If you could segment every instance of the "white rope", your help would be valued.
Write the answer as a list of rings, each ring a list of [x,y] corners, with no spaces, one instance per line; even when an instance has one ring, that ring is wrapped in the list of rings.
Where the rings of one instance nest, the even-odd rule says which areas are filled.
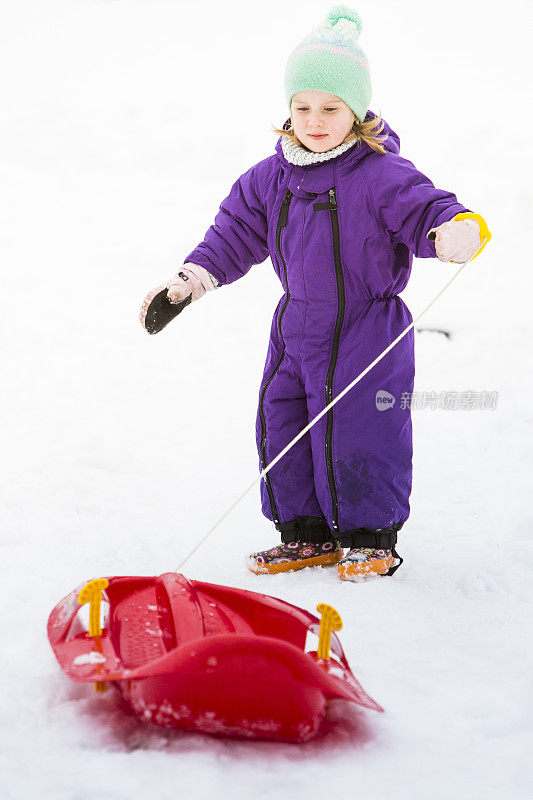
[[[183,566],[211,535],[222,522],[242,500],[300,439],[375,366],[415,325],[435,303],[450,286],[467,264],[480,250],[486,240],[486,238],[477,250],[468,260],[464,262],[445,285],[394,341],[348,385],[304,428],[300,432],[261,472],[258,476],[217,521],[180,564],[175,571],[178,572]]]

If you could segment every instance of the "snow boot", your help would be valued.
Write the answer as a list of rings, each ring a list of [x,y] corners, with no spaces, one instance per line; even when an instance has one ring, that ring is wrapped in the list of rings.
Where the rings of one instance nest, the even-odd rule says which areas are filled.
[[[247,566],[250,571],[256,574],[273,574],[315,566],[332,566],[336,564],[342,559],[343,551],[340,545],[332,541],[328,541],[321,544],[298,542],[282,543],[268,550],[251,554],[247,559]]]
[[[338,573],[340,578],[344,580],[355,580],[366,577],[390,574],[390,569],[394,566],[395,560],[392,549],[359,548],[355,548],[350,550],[344,558],[338,564]]]

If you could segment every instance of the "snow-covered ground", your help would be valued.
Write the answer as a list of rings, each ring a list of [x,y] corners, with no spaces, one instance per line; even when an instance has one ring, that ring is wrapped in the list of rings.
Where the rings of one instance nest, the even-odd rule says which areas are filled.
[[[216,740],[148,727],[122,712],[112,691],[102,697],[62,676],[44,635],[47,616],[57,601],[85,579],[112,574],[156,574],[173,569],[256,474],[255,409],[271,317],[281,290],[268,261],[235,285],[207,296],[157,337],[147,337],[136,317],[145,292],[168,276],[201,238],[235,178],[274,149],[270,125],[284,122],[283,69],[289,51],[330,7],[324,2],[165,2],[154,0],[2,2],[0,32],[0,202],[2,381],[0,510],[2,567],[2,691],[0,695],[0,797],[4,800],[101,800],[234,797],[291,798],[337,797],[514,800],[531,796],[532,690],[531,577],[533,568],[531,323],[532,263],[527,241],[533,209],[529,149],[531,114],[530,48],[531,3],[514,1],[492,12],[486,2],[357,2],[365,27],[361,42],[370,59],[374,88],[373,105],[401,136],[403,154],[440,185],[486,217],[494,238],[420,325],[449,330],[451,338],[429,331],[417,333],[417,391],[498,391],[496,410],[416,410],[413,510],[398,547],[406,562],[394,578],[357,585],[341,583],[332,569],[256,578],[243,567],[245,552],[275,543],[270,525],[260,514],[256,488],[186,566],[187,576],[270,593],[313,611],[320,600],[336,606],[345,621],[341,637],[356,676],[387,712],[381,715],[335,706],[324,738],[302,746]],[[405,299],[416,313],[456,269],[434,260],[416,262]]]

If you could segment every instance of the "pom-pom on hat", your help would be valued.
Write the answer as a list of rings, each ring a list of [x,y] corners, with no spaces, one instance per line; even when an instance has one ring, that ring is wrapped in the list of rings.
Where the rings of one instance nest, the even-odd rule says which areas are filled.
[[[285,95],[290,109],[293,94],[305,90],[318,90],[334,94],[342,99],[352,110],[360,121],[364,121],[371,98],[371,83],[368,62],[365,54],[358,44],[359,35],[362,29],[362,22],[358,13],[344,5],[337,5],[330,10],[324,22],[314,28],[311,33],[293,50],[288,59],[285,72]]]

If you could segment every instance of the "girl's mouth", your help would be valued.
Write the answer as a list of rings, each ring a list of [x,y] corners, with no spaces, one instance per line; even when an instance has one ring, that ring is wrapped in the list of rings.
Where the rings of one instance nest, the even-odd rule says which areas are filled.
[[[318,135],[312,134],[307,134],[311,137],[310,138],[316,139],[320,139],[324,138],[329,134],[316,134]]]

